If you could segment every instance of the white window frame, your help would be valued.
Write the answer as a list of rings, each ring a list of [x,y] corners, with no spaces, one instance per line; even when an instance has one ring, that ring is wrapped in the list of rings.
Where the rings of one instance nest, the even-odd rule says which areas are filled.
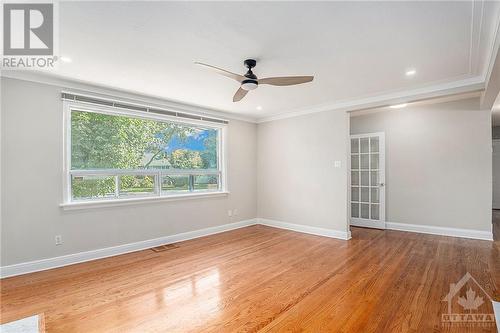
[[[229,194],[227,174],[227,124],[215,123],[193,119],[181,119],[171,116],[119,108],[115,107],[99,105],[82,102],[78,102],[63,100],[63,202],[60,206],[65,209],[93,208],[103,206],[112,206],[149,201],[155,201],[174,200],[225,195]],[[218,170],[195,169],[191,170],[173,169],[158,170],[152,169],[142,169],[132,170],[119,169],[97,170],[71,170],[71,115],[72,111],[79,111],[97,113],[116,116],[126,116],[135,118],[170,122],[183,125],[218,130],[217,150],[218,158]],[[155,179],[155,192],[152,194],[123,197],[100,198],[84,200],[72,200],[71,178],[75,175],[119,176],[124,174],[129,175],[153,175]],[[179,192],[174,192],[162,195],[160,182],[163,175],[185,175],[192,175],[217,174],[219,178],[219,186],[218,190]]]

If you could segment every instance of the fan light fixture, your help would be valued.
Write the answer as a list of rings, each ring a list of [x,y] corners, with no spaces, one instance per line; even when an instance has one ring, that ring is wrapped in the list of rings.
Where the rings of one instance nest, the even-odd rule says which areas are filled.
[[[301,84],[313,81],[314,77],[312,76],[297,76],[275,77],[271,77],[260,79],[254,74],[252,70],[257,64],[256,60],[252,59],[248,59],[244,61],[244,64],[249,70],[243,75],[238,74],[210,65],[198,62],[194,63],[206,67],[222,75],[232,79],[240,83],[240,87],[233,96],[233,102],[239,102],[244,98],[249,91],[257,89],[259,85],[288,86]]]
[[[257,88],[258,86],[258,82],[254,80],[243,80],[241,84],[241,88],[247,91],[253,90]]]

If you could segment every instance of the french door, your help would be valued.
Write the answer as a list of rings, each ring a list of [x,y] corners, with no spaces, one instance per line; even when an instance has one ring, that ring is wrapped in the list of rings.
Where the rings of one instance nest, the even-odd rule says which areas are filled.
[[[493,195],[493,209],[500,209],[500,139],[493,140]]]
[[[385,133],[368,133],[370,134],[351,135],[351,161],[350,165],[351,181],[351,225],[356,226],[379,228],[385,228]]]

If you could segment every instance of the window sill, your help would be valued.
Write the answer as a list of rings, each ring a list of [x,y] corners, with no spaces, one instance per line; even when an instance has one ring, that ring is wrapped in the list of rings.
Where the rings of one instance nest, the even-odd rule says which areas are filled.
[[[135,205],[145,203],[149,203],[171,201],[187,200],[218,197],[222,197],[227,196],[230,192],[225,191],[221,192],[215,192],[193,193],[179,195],[167,197],[142,197],[138,198],[116,199],[111,199],[96,201],[88,201],[72,202],[60,204],[60,207],[64,210],[76,210],[98,208],[121,206],[130,205]]]

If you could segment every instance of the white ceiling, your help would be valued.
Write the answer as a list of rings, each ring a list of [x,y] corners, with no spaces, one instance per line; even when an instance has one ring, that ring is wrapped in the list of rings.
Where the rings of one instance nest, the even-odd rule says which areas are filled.
[[[61,63],[56,74],[61,76],[247,116],[259,118],[325,105],[454,82],[484,75],[499,14],[499,2],[438,2],[417,1],[409,2],[263,2],[60,2],[60,54],[72,58],[72,63]],[[255,57],[259,63],[254,71],[259,77],[289,75],[316,75],[312,83],[291,87],[262,86],[248,94],[242,102],[232,103],[232,97],[239,83],[194,65],[192,61],[201,61],[244,74],[243,59]],[[404,73],[409,68],[416,68],[417,76],[408,79]]]

